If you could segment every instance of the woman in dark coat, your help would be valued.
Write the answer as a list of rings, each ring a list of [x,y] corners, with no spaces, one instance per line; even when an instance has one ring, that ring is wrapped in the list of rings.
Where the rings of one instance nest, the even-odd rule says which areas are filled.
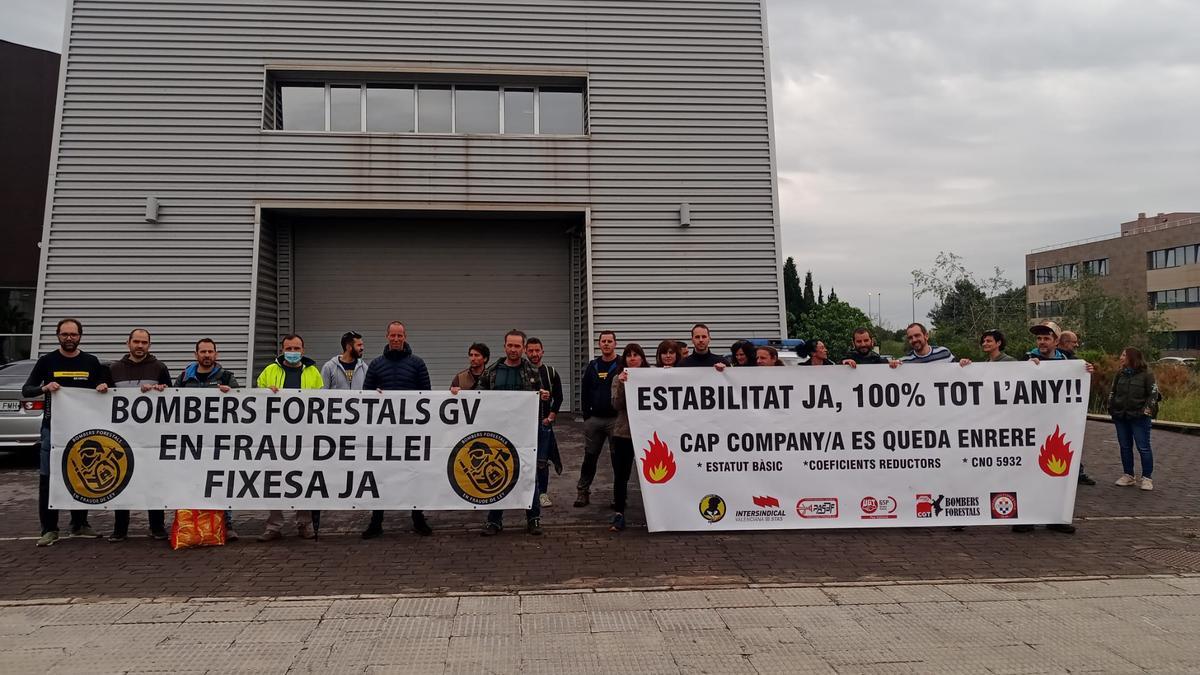
[[[1119,367],[1109,399],[1109,411],[1115,426],[1124,473],[1115,483],[1119,486],[1131,486],[1139,483],[1134,476],[1133,446],[1136,445],[1141,462],[1142,474],[1140,485],[1142,490],[1152,490],[1153,457],[1150,441],[1151,422],[1158,400],[1158,393],[1153,372],[1147,366],[1140,350],[1133,347],[1128,347],[1121,352]]]

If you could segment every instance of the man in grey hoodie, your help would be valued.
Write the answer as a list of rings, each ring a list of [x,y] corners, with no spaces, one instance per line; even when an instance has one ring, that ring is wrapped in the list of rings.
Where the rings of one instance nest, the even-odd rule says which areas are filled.
[[[321,373],[326,389],[335,390],[362,390],[366,378],[367,364],[362,358],[364,353],[364,342],[361,334],[350,330],[341,337],[341,343],[342,353],[329,359],[321,368]]]

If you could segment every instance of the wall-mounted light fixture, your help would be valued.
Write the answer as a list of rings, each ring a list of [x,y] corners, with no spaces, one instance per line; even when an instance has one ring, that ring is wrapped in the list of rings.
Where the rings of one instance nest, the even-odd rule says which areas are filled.
[[[151,223],[158,223],[159,207],[159,203],[156,197],[147,197],[145,211],[145,221]]]
[[[690,226],[691,222],[690,211],[690,204],[685,202],[680,204],[679,211],[679,221],[680,225],[685,227]]]

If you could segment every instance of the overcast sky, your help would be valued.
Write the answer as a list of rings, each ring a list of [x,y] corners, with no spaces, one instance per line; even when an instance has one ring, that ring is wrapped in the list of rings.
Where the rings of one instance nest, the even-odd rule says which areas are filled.
[[[939,249],[957,253],[982,277],[998,264],[1016,284],[1022,283],[1024,255],[1032,247],[1110,233],[1138,213],[1200,210],[1200,2],[1182,0],[769,0],[777,154],[785,256],[795,256],[801,272],[812,269],[816,282],[866,311],[869,293],[882,293],[883,321],[901,326],[910,320],[910,270],[929,267]],[[62,0],[0,0],[0,38],[57,51],[61,48]],[[931,306],[927,298],[917,302],[918,318]]]

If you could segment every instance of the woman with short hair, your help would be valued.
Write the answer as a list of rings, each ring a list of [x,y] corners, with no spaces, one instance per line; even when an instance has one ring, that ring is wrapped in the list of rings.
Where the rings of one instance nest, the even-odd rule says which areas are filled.
[[[612,383],[612,403],[618,414],[613,424],[610,454],[614,477],[613,500],[612,508],[615,514],[611,517],[610,531],[617,532],[624,530],[626,526],[624,512],[626,508],[628,485],[634,463],[634,451],[625,394],[625,384],[628,378],[628,369],[649,367],[645,352],[638,343],[630,343],[625,346],[620,358],[621,373]]]

